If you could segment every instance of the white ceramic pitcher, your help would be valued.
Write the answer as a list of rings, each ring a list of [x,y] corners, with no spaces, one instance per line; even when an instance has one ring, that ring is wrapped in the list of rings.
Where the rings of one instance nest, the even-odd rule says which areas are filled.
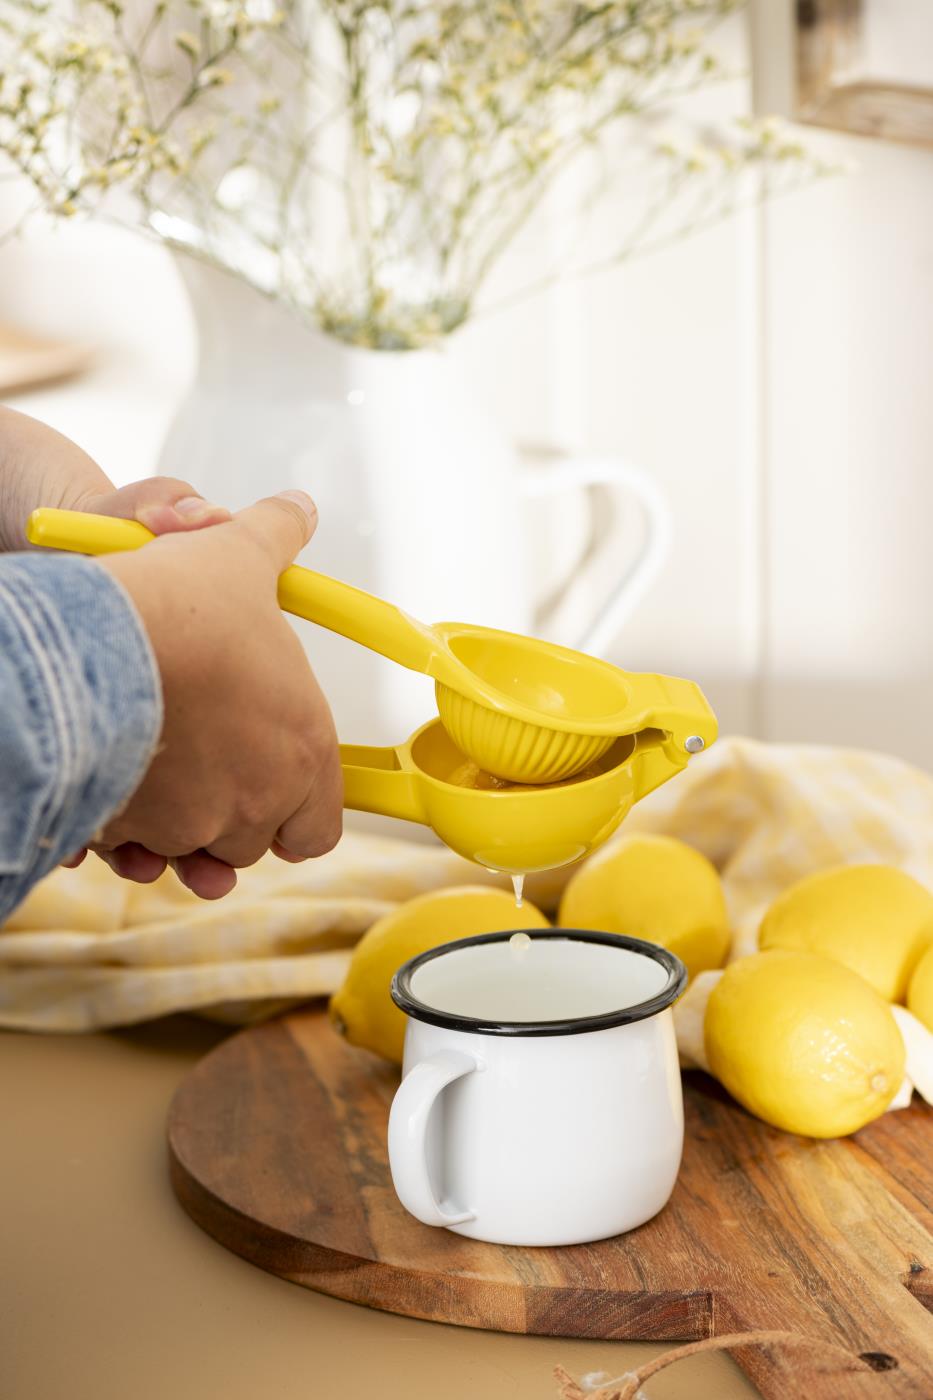
[[[159,471],[191,480],[206,496],[235,509],[274,491],[300,486],[314,496],[321,514],[317,533],[300,562],[377,594],[428,620],[465,620],[540,635],[597,653],[607,646],[662,562],[667,541],[667,512],[650,480],[615,460],[560,457],[529,466],[509,447],[471,398],[456,366],[444,350],[380,352],[350,346],[308,327],[293,312],[229,274],[182,254],[177,262],[190,296],[201,349],[197,376],[164,445]],[[393,743],[432,713],[431,683],[307,623],[296,623],[333,710],[342,739]],[[644,517],[641,553],[612,568],[620,547],[610,499],[582,512],[586,527],[572,582],[548,590],[556,602],[543,617],[538,607],[529,541],[529,500],[595,486],[637,502]]]

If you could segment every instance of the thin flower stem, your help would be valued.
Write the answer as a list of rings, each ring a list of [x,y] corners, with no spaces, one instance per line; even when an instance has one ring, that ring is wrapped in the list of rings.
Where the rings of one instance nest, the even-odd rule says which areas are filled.
[[[308,0],[256,18],[242,0],[135,0],[132,12],[119,0],[0,0],[0,146],[53,214],[114,216],[113,195],[129,196],[143,226],[160,213],[189,228],[198,256],[277,293],[309,320],[357,343],[394,348],[427,343],[463,323],[496,263],[570,166],[591,150],[604,160],[598,183],[586,161],[587,188],[576,227],[595,224],[600,202],[615,187],[631,192],[630,164],[609,156],[610,134],[728,76],[708,48],[713,30],[742,0],[614,0],[588,5],[575,0],[380,0]],[[754,167],[763,198],[772,175],[792,153],[808,176],[820,169],[771,129],[765,135],[724,136],[729,158],[704,177],[691,156],[661,186],[639,194],[638,217],[614,255],[570,274],[587,275],[726,217],[747,170]],[[553,282],[550,273],[513,293],[508,305]]]

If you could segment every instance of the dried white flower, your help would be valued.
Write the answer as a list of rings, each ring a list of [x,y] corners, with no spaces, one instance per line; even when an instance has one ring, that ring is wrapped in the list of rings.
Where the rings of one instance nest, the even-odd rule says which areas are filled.
[[[197,60],[201,51],[201,47],[200,42],[196,35],[188,31],[178,31],[174,36],[174,42],[176,46],[184,52],[188,54],[191,59]]]
[[[406,0],[305,0],[139,0],[124,13],[123,0],[0,0],[0,146],[49,209],[66,217],[107,207],[118,189],[135,199],[141,222],[286,299],[330,332],[356,344],[389,349],[423,344],[449,333],[467,319],[490,269],[561,168],[649,113],[670,94],[701,84],[717,65],[706,39],[715,21],[743,0]],[[688,132],[645,143],[647,166],[656,174],[647,212],[633,214],[628,231],[608,228],[607,264],[692,227],[715,181],[740,191],[743,181],[784,181],[821,171],[780,124],[751,122],[735,136]]]

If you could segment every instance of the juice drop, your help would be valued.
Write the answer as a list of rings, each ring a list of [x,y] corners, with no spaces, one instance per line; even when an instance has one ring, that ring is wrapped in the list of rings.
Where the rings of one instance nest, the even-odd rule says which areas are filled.
[[[522,953],[529,947],[532,940],[527,933],[519,931],[513,934],[509,939],[510,947],[517,952]]]
[[[523,887],[525,878],[524,874],[514,874],[511,876],[515,898],[515,903],[517,908],[521,908],[523,903]]]

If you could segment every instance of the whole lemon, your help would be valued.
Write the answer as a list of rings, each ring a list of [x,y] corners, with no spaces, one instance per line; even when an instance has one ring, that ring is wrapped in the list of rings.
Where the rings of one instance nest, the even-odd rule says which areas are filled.
[[[710,994],[704,1025],[705,1048],[711,1071],[746,1110],[776,1127],[819,1139],[851,1134],[883,1112],[899,1088],[904,1075],[905,1048],[890,1006],[865,980],[841,964],[812,953],[776,950],[737,960],[727,967]]]
[[[933,943],[927,950],[923,953],[912,974],[907,993],[907,1008],[933,1032]]]
[[[631,935],[662,945],[682,959],[691,977],[703,970],[722,967],[731,944],[725,898],[717,870],[703,855],[681,841],[662,835],[635,834],[625,837],[585,863],[569,881],[559,906],[560,925]]]
[[[758,931],[760,950],[777,948],[807,950],[834,959],[860,974],[888,1001],[903,1002],[912,971],[933,937],[933,895],[905,872],[886,865],[857,865],[829,868],[800,880],[781,895],[769,908]]]
[[[439,945],[466,936],[503,930],[548,927],[548,921],[535,906],[526,901],[517,908],[513,895],[505,891],[465,885],[428,893],[406,902],[373,924],[354,948],[345,981],[330,1003],[331,1019],[350,1042],[401,1064],[407,1017],[391,1001],[390,988],[393,975],[409,958]]]

